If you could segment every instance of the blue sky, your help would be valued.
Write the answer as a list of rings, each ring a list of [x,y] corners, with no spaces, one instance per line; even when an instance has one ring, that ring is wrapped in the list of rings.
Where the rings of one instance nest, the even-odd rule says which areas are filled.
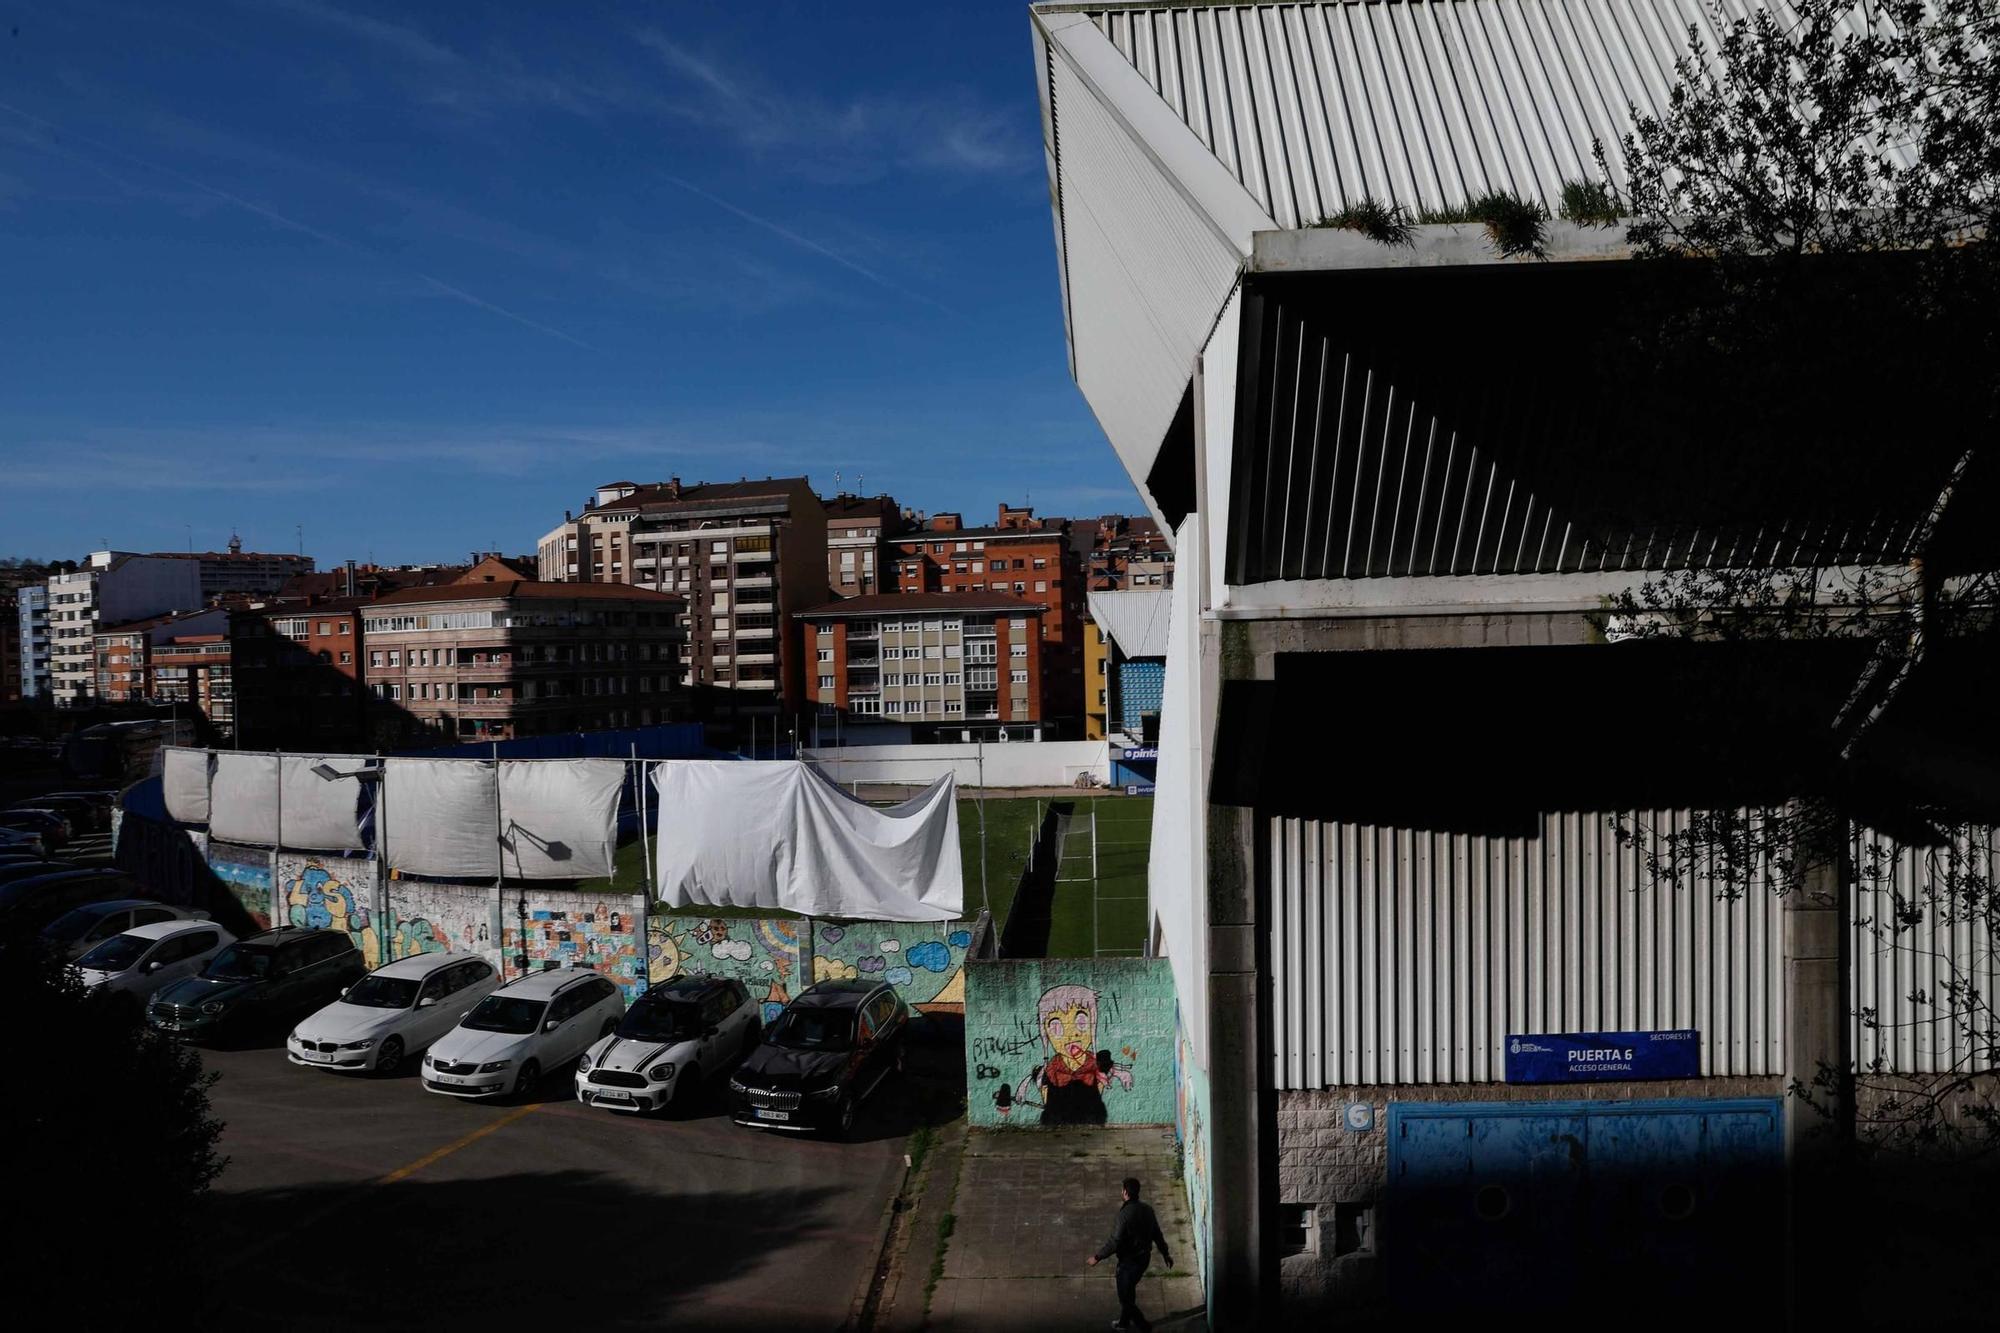
[[[456,559],[475,547],[524,551],[599,481],[807,473],[822,490],[857,480],[918,507],[988,515],[1002,498],[1056,514],[1137,510],[1137,501],[1067,373],[1025,4],[1012,0],[886,6],[838,3],[521,4],[307,0],[0,3],[0,553],[72,558],[101,543],[145,550],[219,546],[235,528],[254,549],[305,549],[323,561]]]

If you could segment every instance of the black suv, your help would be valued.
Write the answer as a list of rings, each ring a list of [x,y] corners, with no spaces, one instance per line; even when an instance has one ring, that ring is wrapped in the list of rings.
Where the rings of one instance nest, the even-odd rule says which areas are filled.
[[[368,972],[362,956],[345,932],[286,926],[238,941],[219,952],[199,975],[172,984],[153,997],[146,1014],[152,1028],[186,1039],[210,1038],[256,1026],[279,1030],[340,997],[341,991]]]
[[[884,982],[858,981],[821,982],[800,994],[767,1029],[764,1040],[730,1078],[734,1122],[748,1127],[796,1130],[822,1129],[844,1134],[852,1129],[857,1107],[890,1071],[900,1069],[910,1013],[894,989]]]

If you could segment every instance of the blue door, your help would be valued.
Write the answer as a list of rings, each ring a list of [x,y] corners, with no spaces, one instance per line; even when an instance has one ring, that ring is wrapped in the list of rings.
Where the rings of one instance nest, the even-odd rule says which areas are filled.
[[[1726,1290],[1740,1303],[1745,1291],[1778,1294],[1778,1283],[1756,1279],[1782,1235],[1778,1173],[1781,1157],[1777,1100],[1739,1101],[1391,1104],[1388,1190],[1381,1241],[1394,1300],[1405,1309],[1615,1315],[1642,1323]]]

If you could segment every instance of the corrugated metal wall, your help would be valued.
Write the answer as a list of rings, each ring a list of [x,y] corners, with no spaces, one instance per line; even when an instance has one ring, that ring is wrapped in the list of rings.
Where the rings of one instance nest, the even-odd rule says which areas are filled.
[[[1275,1086],[1290,1089],[1377,1084],[1499,1081],[1508,1033],[1699,1028],[1704,1073],[1719,1075],[1775,1074],[1783,1070],[1782,936],[1778,895],[1759,891],[1724,900],[1706,880],[1675,890],[1653,886],[1639,849],[1619,844],[1604,813],[1545,814],[1537,838],[1444,833],[1284,818],[1269,818]],[[1684,813],[1653,812],[1628,816],[1660,834],[1683,825]]]
[[[1868,1069],[1879,1057],[1886,1072],[1919,1073],[1989,1070],[1996,1066],[1992,1053],[1993,1007],[2000,996],[2000,960],[1979,905],[1985,903],[2000,871],[1995,831],[1989,827],[1949,848],[1900,848],[1874,831],[1858,830],[1852,847],[1857,876],[1853,961],[1855,1020],[1854,1047],[1859,1068]],[[1977,1000],[1952,996],[1953,983],[1976,992]]]
[[[1564,180],[1596,177],[1592,141],[1602,139],[1622,176],[1616,145],[1629,125],[1628,104],[1655,116],[1663,110],[1690,24],[1713,51],[1719,36],[1717,15],[1730,20],[1749,9],[1744,0],[1351,0],[1335,3],[1140,8],[1097,12],[1092,18],[1163,98],[1283,228],[1306,226],[1366,197],[1416,208],[1458,204],[1489,191],[1513,192],[1556,209]],[[1789,22],[1792,8],[1781,0],[1770,7]]]
[[[1234,283],[1242,259],[1139,146],[1059,55],[1050,61],[1064,267],[1075,378],[1128,471],[1140,481],[1146,477],[1192,375],[1194,361]]]

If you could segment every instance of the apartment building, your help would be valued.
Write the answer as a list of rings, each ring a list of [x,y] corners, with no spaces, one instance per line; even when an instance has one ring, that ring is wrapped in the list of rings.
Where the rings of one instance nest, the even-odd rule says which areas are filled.
[[[687,637],[679,624],[685,605],[678,597],[615,583],[566,583],[516,579],[404,590],[376,600],[361,610],[372,735],[380,745],[413,739],[494,739],[651,724],[673,720],[684,714],[680,654]]]
[[[1017,739],[1051,730],[1046,711],[1045,637],[1040,628],[1047,609],[1038,603],[992,592],[882,593],[845,599],[801,613],[810,655],[808,694],[820,715],[878,719],[910,725],[915,739]]]
[[[296,576],[313,572],[315,564],[314,558],[300,554],[244,552],[240,537],[232,534],[225,551],[155,553],[154,558],[191,561],[198,567],[200,599],[204,603],[231,595],[270,595],[278,593],[288,580]]]
[[[14,591],[13,617],[16,628],[19,697],[30,699],[45,698],[49,691],[49,665],[48,590],[45,581],[22,585]]]
[[[1066,519],[1037,519],[1031,509],[1000,505],[993,527],[967,527],[956,512],[932,515],[922,528],[894,538],[899,592],[904,594],[938,592],[1004,595],[1041,604],[1045,612],[1040,619],[1043,717],[1053,722],[1068,723],[1080,734],[1084,719],[1083,632],[1085,617],[1082,565]]]
[[[837,597],[865,596],[895,587],[888,541],[902,532],[908,520],[894,500],[886,495],[867,497],[842,493],[823,500],[827,518],[827,574],[830,593]]]
[[[219,642],[226,667],[229,614],[218,607],[196,611],[178,612],[100,628],[93,636],[95,698],[106,703],[143,703],[159,697],[155,673],[161,654],[176,645],[183,645],[183,652],[166,653],[171,665],[184,668],[190,652],[184,645],[197,642],[207,645]],[[188,675],[183,668],[170,677],[185,684]]]
[[[50,692],[57,706],[75,706],[93,699],[96,685],[95,637],[100,625],[126,623],[173,611],[197,609],[203,605],[199,565],[191,559],[106,551],[93,552],[83,566],[73,571],[54,574],[46,579]]]
[[[680,668],[699,708],[713,716],[797,713],[807,704],[797,637],[788,630],[796,614],[828,600],[827,513],[805,477],[685,485],[677,477],[651,486],[622,481],[601,486],[580,514],[569,514],[537,544],[542,579],[578,583],[624,584],[682,597],[687,649]]]
[[[1088,557],[1087,580],[1089,592],[1171,587],[1173,583],[1174,552],[1154,519],[1113,514],[1098,518]]]
[[[229,637],[234,657],[235,720],[238,743],[248,748],[347,749],[362,747],[367,737],[364,682],[362,676],[363,608],[370,603],[367,598],[310,596],[280,599],[237,609],[230,616]]]

